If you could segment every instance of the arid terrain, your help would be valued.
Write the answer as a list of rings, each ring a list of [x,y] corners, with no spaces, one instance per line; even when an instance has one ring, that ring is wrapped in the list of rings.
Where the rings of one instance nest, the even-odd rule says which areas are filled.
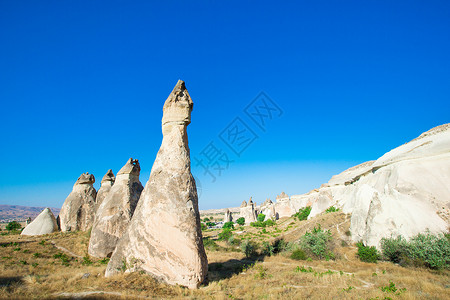
[[[45,207],[34,207],[15,205],[0,205],[0,222],[7,222],[15,220],[25,220],[28,218],[34,219]],[[51,208],[52,212],[57,216],[60,210],[59,208]]]
[[[185,297],[195,299],[297,299],[301,298],[334,299],[448,299],[450,294],[450,272],[446,270],[435,271],[423,268],[403,267],[390,262],[366,263],[360,261],[356,255],[357,249],[349,237],[349,216],[341,212],[334,212],[319,215],[307,221],[300,221],[291,217],[278,220],[275,225],[263,229],[246,226],[241,227],[237,225],[233,233],[235,240],[250,239],[259,245],[259,252],[247,258],[240,249],[237,242],[226,242],[217,240],[220,230],[207,229],[203,232],[208,259],[208,281],[199,288],[191,290],[180,286],[172,286],[158,282],[150,276],[141,273],[119,274],[105,279],[104,274],[108,259],[99,260],[86,255],[90,232],[57,233],[41,236],[29,237],[16,234],[4,235],[0,237],[0,298],[55,298],[78,297],[111,299],[136,298],[178,298]],[[262,243],[283,239],[287,241],[295,242],[306,232],[319,225],[325,230],[330,230],[332,234],[331,248],[336,258],[327,260],[320,259],[294,260],[288,251],[269,256],[262,253]]]

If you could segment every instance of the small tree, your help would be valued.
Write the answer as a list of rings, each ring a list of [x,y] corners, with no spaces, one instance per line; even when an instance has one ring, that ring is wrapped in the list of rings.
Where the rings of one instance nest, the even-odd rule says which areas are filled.
[[[223,240],[228,241],[231,237],[233,233],[232,232],[230,228],[225,228],[221,231],[223,232],[220,232],[218,236],[218,240]]]
[[[308,220],[307,219],[311,211],[311,207],[309,206],[304,208],[303,208],[298,211],[298,212],[293,215],[293,217],[297,217],[300,221],[304,220]]]
[[[5,229],[9,231],[20,230],[22,228],[21,224],[16,221],[12,221],[7,224]]]
[[[254,243],[248,239],[246,239],[241,243],[241,247],[240,245],[242,251],[248,259],[250,257],[256,253],[256,247]]]
[[[238,224],[242,226],[245,224],[245,218],[243,217],[241,217],[237,219],[236,222]]]
[[[262,222],[264,222],[265,216],[264,214],[260,213],[257,217],[257,221]]]
[[[209,222],[211,220],[207,217],[206,217],[202,220],[205,222]]]
[[[231,220],[230,222],[226,222],[223,226],[222,228],[224,229],[228,228],[230,229],[234,229],[234,224]]]

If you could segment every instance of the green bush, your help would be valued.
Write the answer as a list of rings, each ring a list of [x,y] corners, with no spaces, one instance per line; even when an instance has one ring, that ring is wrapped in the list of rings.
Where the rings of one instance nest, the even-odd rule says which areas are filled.
[[[303,250],[299,248],[298,248],[294,250],[291,255],[290,258],[297,260],[306,260],[307,258],[307,256]]]
[[[218,236],[218,240],[221,240],[228,241],[232,235],[233,234],[230,228],[224,228],[219,234]]]
[[[271,256],[275,254],[275,250],[274,245],[266,241],[262,243],[262,254],[264,255]]]
[[[367,246],[365,246],[362,242],[358,242],[360,243],[357,243],[358,250],[357,254],[360,260],[364,262],[376,263],[379,257],[378,251],[377,251],[376,247],[372,246],[371,247]]]
[[[301,248],[315,256],[319,258],[332,258],[332,255],[329,250],[329,243],[331,240],[331,232],[322,230],[320,225],[316,228],[315,226],[311,232],[306,232],[304,236],[301,238],[300,243]]]
[[[230,222],[226,222],[223,226],[222,228],[224,229],[228,228],[230,229],[234,229],[234,224],[231,220]]]
[[[397,236],[396,238],[390,237],[392,238],[382,238],[380,242],[381,250],[382,248],[382,253],[385,258],[386,259],[395,263],[399,263],[404,253],[407,246],[407,241],[401,236]]]
[[[201,230],[203,231],[208,229],[208,227],[203,223],[201,223]]]
[[[255,227],[266,227],[266,226],[265,222],[255,221],[257,222],[252,222],[251,221],[250,226]]]
[[[206,216],[203,220],[203,222],[208,222],[211,220],[207,217]]]
[[[274,253],[278,253],[291,251],[294,245],[290,242],[286,242],[285,240],[281,238],[282,239],[278,239],[273,242],[274,252]]]
[[[264,222],[265,218],[265,215],[261,213],[259,215],[258,213],[257,220],[259,222]]]
[[[450,267],[450,241],[442,234],[438,235],[434,235],[428,232],[424,234],[419,234],[415,237],[411,238],[406,249],[406,256],[416,262],[424,262],[426,267],[433,269],[441,269],[445,267]]]
[[[301,209],[296,213],[292,216],[295,218],[297,218],[301,221],[303,220],[307,220],[307,219],[311,211],[311,207],[309,206],[306,207]]]
[[[245,255],[248,258],[256,254],[257,247],[256,247],[255,243],[251,241],[248,238],[241,243],[240,247],[242,251]]]
[[[383,256],[387,259],[395,263],[399,263],[405,265],[423,266],[433,269],[450,268],[450,241],[447,236],[442,234],[434,235],[428,232],[424,234],[419,234],[413,237],[408,241],[401,236],[388,238],[383,238],[380,243],[381,245]]]
[[[20,229],[22,228],[21,224],[16,221],[11,221],[13,222],[9,222],[6,226],[5,229],[9,231],[21,230]]]
[[[336,208],[333,206],[330,207],[325,210],[326,213],[330,213],[339,211],[339,208]]]
[[[216,226],[216,223],[212,222],[208,222],[205,224],[209,227],[212,227]]]
[[[220,249],[220,246],[213,240],[208,237],[204,237],[203,240],[203,244],[205,249],[207,249],[211,251],[216,251]]]
[[[241,217],[237,219],[236,222],[238,224],[242,226],[245,224],[245,218],[243,217]]]
[[[275,224],[275,222],[271,219],[269,219],[265,221],[265,225],[268,226],[274,226]]]

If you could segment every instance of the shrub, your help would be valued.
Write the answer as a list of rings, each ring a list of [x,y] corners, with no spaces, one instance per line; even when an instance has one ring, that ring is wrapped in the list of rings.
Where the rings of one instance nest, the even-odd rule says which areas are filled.
[[[248,239],[246,239],[241,243],[240,247],[242,251],[245,255],[248,258],[256,254],[256,248],[257,248],[254,242],[253,242]]]
[[[296,213],[293,216],[301,221],[303,220],[307,220],[308,217],[311,211],[311,207],[309,206],[306,207],[301,209]]]
[[[264,222],[265,218],[265,215],[261,213],[259,215],[258,213],[257,220],[257,221],[262,222]]]
[[[268,226],[274,226],[275,224],[275,222],[271,219],[269,219],[265,221],[265,225]]]
[[[23,227],[16,221],[12,221],[7,224],[5,229],[9,231],[12,231],[19,230]]]
[[[216,251],[220,248],[218,244],[213,240],[208,237],[204,237],[203,240],[203,244],[205,249],[207,249],[211,251]]]
[[[306,232],[304,236],[301,238],[300,242],[301,248],[308,252],[309,252],[319,258],[323,258],[333,256],[329,252],[329,242],[331,239],[331,232],[322,230],[319,223],[319,226],[316,228],[315,226],[311,232]]]
[[[207,230],[209,228],[203,223],[201,223],[201,228],[202,232],[203,230]]]
[[[380,242],[381,250],[382,248],[382,253],[385,258],[386,259],[391,261],[395,263],[399,263],[404,252],[407,246],[407,243],[405,239],[401,236],[397,236],[396,238],[382,238]]]
[[[413,263],[419,264],[424,263],[426,267],[433,269],[440,269],[450,266],[450,241],[443,235],[434,235],[428,232],[424,234],[419,234],[415,237],[411,238],[406,249],[405,253],[407,257],[413,260]]]
[[[207,217],[206,216],[203,220],[203,222],[208,222],[211,220]]]
[[[238,224],[242,226],[245,224],[245,218],[243,217],[241,217],[237,219],[236,222]]]
[[[82,263],[81,261],[82,265],[92,265],[93,263],[88,255],[86,254],[83,258]]]
[[[280,238],[282,239],[278,239],[273,242],[274,252],[274,253],[278,253],[290,251],[293,247],[293,243],[287,242],[284,239]]]
[[[231,238],[232,234],[232,232],[230,228],[225,228],[219,233],[218,238],[218,240],[223,240],[227,241]]]
[[[226,222],[223,226],[222,228],[227,229],[225,228],[234,229],[234,224],[231,220],[230,222]]]
[[[106,258],[104,258],[98,261],[100,264],[104,264],[104,265],[109,263],[109,259],[110,260],[107,256]]]
[[[227,240],[228,244],[238,246],[236,245],[240,245],[240,241],[241,243],[240,239],[235,238],[233,234],[228,240],[228,242]]]
[[[330,213],[339,211],[339,208],[336,208],[333,206],[330,207],[325,210],[326,213]]]
[[[298,248],[294,250],[291,255],[290,258],[296,260],[305,260],[307,259],[307,255],[305,253],[301,248]]]
[[[357,243],[358,250],[357,254],[360,260],[364,262],[376,263],[379,257],[376,247],[372,246],[371,247],[365,246],[362,242],[358,242],[360,243]]]
[[[216,223],[212,222],[208,222],[205,224],[209,227],[212,227],[216,226]]]
[[[383,256],[390,261],[404,265],[425,266],[432,269],[440,269],[450,267],[450,240],[444,234],[434,235],[428,232],[424,234],[419,234],[413,237],[408,241],[401,236],[397,236],[396,238],[383,238],[380,243],[381,245]]]
[[[250,226],[255,227],[264,227],[266,226],[265,222],[255,221],[257,222],[252,222],[251,221]]]
[[[263,255],[271,256],[275,254],[275,250],[274,245],[266,241],[262,243],[262,251]]]

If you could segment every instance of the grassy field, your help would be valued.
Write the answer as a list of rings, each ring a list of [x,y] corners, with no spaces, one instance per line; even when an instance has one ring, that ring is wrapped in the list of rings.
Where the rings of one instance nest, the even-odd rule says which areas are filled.
[[[0,236],[0,298],[101,298],[108,299],[143,298],[242,299],[300,299],[304,298],[325,299],[450,299],[450,274],[448,270],[436,271],[420,268],[405,268],[388,262],[362,263],[356,256],[357,248],[350,242],[349,216],[338,212],[318,216],[309,221],[300,221],[289,218],[279,220],[275,226],[267,228],[239,227],[233,231],[236,240],[249,239],[260,244],[265,241],[274,241],[281,238],[295,243],[303,234],[319,224],[324,229],[330,229],[332,236],[331,248],[335,255],[335,260],[292,260],[289,252],[268,256],[259,254],[246,258],[239,248],[238,243],[232,244],[216,240],[220,230],[208,230],[203,233],[212,242],[206,246],[209,264],[208,280],[199,290],[191,290],[178,286],[171,286],[158,282],[148,275],[138,273],[130,274],[122,274],[108,278],[103,277],[107,261],[88,257],[86,253],[89,236],[87,232],[59,233],[37,237],[26,237],[15,234]]]

